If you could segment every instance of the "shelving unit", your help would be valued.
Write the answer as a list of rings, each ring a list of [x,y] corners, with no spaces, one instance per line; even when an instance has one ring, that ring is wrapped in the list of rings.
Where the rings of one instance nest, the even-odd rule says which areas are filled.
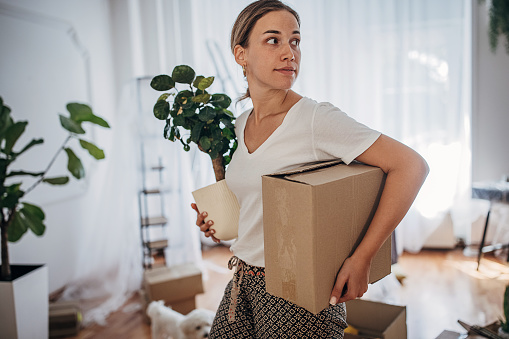
[[[169,187],[164,187],[165,184],[163,179],[166,169],[162,161],[161,155],[153,152],[154,146],[154,140],[160,138],[159,131],[154,129],[152,125],[156,123],[156,119],[150,120],[152,114],[150,111],[154,101],[157,97],[153,98],[154,95],[159,95],[154,91],[150,91],[149,83],[152,77],[147,76],[136,79],[136,93],[138,105],[139,121],[138,121],[140,136],[140,151],[141,183],[138,196],[140,219],[140,236],[142,251],[142,265],[144,269],[151,269],[154,265],[156,255],[157,257],[157,266],[167,264],[166,249],[171,245],[167,235],[167,228],[169,224],[169,219],[165,212],[165,196],[171,191]]]
[[[168,219],[164,213],[164,195],[165,191],[161,188],[163,184],[162,173],[164,170],[160,159],[158,166],[151,167],[150,170],[159,172],[159,178],[160,188],[146,189],[146,174],[143,147],[142,145],[142,166],[143,188],[139,193],[140,226],[140,233],[142,245],[142,264],[144,268],[152,268],[155,254],[162,254],[163,260],[163,264],[166,265],[165,250],[169,245],[169,241],[166,237],[166,227],[168,223]],[[154,215],[150,207],[149,198],[152,197],[158,199],[161,207],[158,215]],[[159,228],[159,236],[154,237],[152,232],[155,228]]]

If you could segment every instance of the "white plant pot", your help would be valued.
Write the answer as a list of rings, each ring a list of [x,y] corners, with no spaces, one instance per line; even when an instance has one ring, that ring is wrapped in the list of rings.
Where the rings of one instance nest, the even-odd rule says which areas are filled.
[[[18,338],[22,339],[27,338],[42,338],[47,339],[49,334],[48,268],[44,265],[11,265],[12,274],[20,268],[28,272],[10,281],[0,281],[0,338]]]
[[[214,237],[221,240],[231,240],[237,238],[238,234],[239,212],[240,208],[235,194],[227,187],[226,180],[222,180],[213,184],[192,192],[194,198],[200,212],[205,211],[209,214],[204,221],[213,220],[214,224],[211,229],[215,230]]]

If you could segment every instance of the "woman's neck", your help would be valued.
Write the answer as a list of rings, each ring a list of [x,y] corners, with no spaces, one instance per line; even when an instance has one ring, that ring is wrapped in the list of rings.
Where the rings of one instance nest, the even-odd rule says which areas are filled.
[[[303,97],[291,90],[279,90],[263,93],[250,93],[253,106],[254,120],[258,122],[269,116],[279,114],[286,112],[297,102]]]

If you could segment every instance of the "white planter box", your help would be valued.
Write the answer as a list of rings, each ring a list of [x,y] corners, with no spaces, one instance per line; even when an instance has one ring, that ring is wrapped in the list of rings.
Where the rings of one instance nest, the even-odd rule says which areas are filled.
[[[11,281],[0,281],[0,338],[4,338],[8,339],[15,338],[23,339],[28,338],[42,338],[47,339],[49,334],[48,268],[44,265],[40,266],[34,265],[11,265],[11,269],[14,266],[22,266],[34,269],[29,272]]]

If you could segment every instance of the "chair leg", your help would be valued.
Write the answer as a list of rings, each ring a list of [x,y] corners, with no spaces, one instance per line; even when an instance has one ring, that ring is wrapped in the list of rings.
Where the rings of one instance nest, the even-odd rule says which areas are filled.
[[[491,203],[486,217],[485,225],[481,242],[479,249],[478,255],[477,266],[477,270],[479,270],[480,264],[481,259],[483,254],[483,248],[485,243],[488,226],[491,209]]]

